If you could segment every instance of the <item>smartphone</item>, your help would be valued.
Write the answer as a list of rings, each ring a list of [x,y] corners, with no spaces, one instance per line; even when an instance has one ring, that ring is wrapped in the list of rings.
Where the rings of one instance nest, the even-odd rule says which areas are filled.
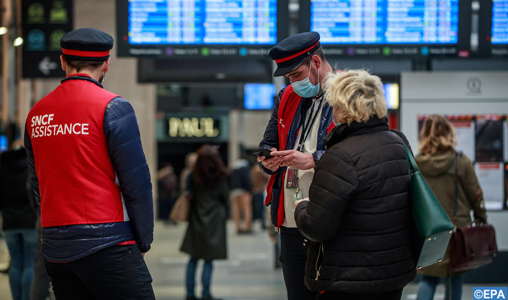
[[[271,154],[270,156],[271,150],[262,148],[260,148],[255,150],[254,149],[253,154],[254,154],[259,157],[260,156],[264,156],[266,160],[267,159],[272,158]]]

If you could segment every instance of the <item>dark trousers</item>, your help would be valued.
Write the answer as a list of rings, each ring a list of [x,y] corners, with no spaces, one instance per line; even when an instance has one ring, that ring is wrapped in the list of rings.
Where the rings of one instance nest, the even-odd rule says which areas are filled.
[[[101,300],[127,299],[138,300],[155,300],[154,292],[151,285],[152,279],[139,249],[136,245],[128,245],[124,246],[113,246],[78,260],[68,263],[54,263],[45,261],[46,267],[48,274],[51,278],[55,295],[57,300],[90,300],[94,299]]]
[[[308,290],[304,283],[305,271],[305,267],[307,256],[307,246],[304,246],[304,238],[296,228],[289,228],[281,227],[280,235],[281,239],[281,253],[280,260],[282,265],[284,278],[289,300],[316,300],[317,292]]]
[[[264,202],[264,194],[262,193],[255,193],[252,198],[253,214],[253,220],[260,220],[262,228],[266,230],[265,218],[264,209],[265,211]]]
[[[398,290],[387,292],[375,294],[350,294],[346,293],[329,291],[322,294],[318,296],[317,300],[400,300],[402,295],[402,289]]]
[[[34,274],[32,283],[30,296],[30,300],[44,300],[48,297],[49,293],[50,283],[50,278],[47,274],[43,259],[40,252],[41,250],[41,232],[40,215],[38,215],[37,222],[37,236],[35,253]]]

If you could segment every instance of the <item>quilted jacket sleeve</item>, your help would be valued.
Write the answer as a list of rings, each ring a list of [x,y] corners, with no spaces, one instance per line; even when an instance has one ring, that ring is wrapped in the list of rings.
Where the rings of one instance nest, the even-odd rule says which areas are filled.
[[[275,148],[279,150],[285,150],[283,149],[279,149],[278,128],[278,111],[282,95],[285,89],[284,87],[279,93],[275,100],[274,105],[270,119],[264,133],[263,138],[259,145],[259,148],[263,148],[268,149]],[[260,163],[259,164],[262,171],[270,175],[276,174],[277,171],[274,172],[266,168]]]
[[[27,156],[28,167],[29,169],[29,181],[33,190],[33,193],[34,199],[36,203],[34,203],[36,207],[40,206],[40,199],[39,184],[38,179],[36,174],[34,158],[33,151],[29,134],[28,134],[26,126],[25,125],[24,143]]]
[[[331,147],[322,157],[316,169],[314,177],[309,193],[309,197],[310,201],[303,202],[298,205],[295,211],[295,218],[298,228],[303,235],[310,240],[316,242],[320,242],[334,237],[341,221],[342,216],[347,206],[352,194],[356,189],[358,185],[358,177],[351,158],[341,149]]]
[[[134,111],[129,102],[124,99],[118,97],[110,101],[105,111],[104,120],[104,131],[108,144],[110,157],[118,178],[121,191],[123,196],[133,232],[138,246],[143,253],[148,251],[153,240],[154,219],[151,178],[142,147],[139,130]]]
[[[317,166],[321,158],[326,151],[327,150],[318,150],[316,151],[312,154],[312,156],[314,161],[316,166]]]

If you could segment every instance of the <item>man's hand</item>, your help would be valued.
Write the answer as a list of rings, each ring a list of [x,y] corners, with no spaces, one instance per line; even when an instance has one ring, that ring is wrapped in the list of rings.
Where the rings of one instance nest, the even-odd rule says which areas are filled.
[[[279,160],[275,157],[274,157],[267,159],[263,156],[261,156],[257,158],[257,161],[262,163],[263,166],[267,169],[273,172],[276,172],[279,168],[281,164],[281,160]],[[278,150],[275,148],[271,148],[272,153],[273,152]]]
[[[293,168],[301,170],[306,170],[310,169],[315,168],[315,163],[312,155],[307,153],[303,153],[299,151],[295,150],[275,151],[274,152],[272,148],[272,151],[271,155],[275,157],[274,163],[278,163],[281,166],[293,167]]]

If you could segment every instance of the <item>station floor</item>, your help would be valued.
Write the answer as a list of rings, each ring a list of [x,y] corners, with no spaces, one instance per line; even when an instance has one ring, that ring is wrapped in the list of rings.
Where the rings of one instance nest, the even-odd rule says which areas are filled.
[[[270,240],[266,231],[261,231],[257,223],[255,227],[256,231],[255,235],[237,236],[233,224],[229,222],[228,229],[229,260],[214,262],[214,267],[212,290],[213,296],[228,300],[287,300],[281,269],[274,269],[274,245]],[[185,269],[188,259],[187,255],[179,251],[180,244],[187,224],[180,224],[172,226],[157,222],[155,229],[155,241],[152,246],[152,250],[148,252],[145,258],[153,278],[153,286],[157,300],[183,300],[185,294],[184,281]],[[11,300],[7,274],[0,273],[0,300]],[[404,291],[402,299],[407,300],[416,299],[417,284],[409,284]],[[463,291],[463,300],[473,300],[473,285],[465,284]],[[444,299],[444,290],[441,284],[436,293],[435,300]],[[496,284],[484,284],[475,286],[507,286],[508,283],[504,285]],[[6,249],[0,247],[0,262]],[[200,268],[195,279],[199,282]],[[198,285],[196,292],[200,295],[201,289]]]

